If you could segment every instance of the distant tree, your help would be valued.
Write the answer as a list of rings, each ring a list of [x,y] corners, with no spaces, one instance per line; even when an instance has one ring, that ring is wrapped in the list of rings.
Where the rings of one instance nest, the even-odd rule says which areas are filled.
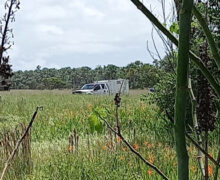
[[[54,77],[49,77],[51,78],[46,78],[43,80],[44,86],[48,88],[49,89],[63,89],[65,85],[65,84],[60,78]]]
[[[130,80],[130,88],[134,89],[137,88],[146,88],[154,86],[158,82],[162,72],[161,70],[153,66],[154,65],[145,64],[139,61],[130,64],[124,67],[118,67],[114,65],[99,66],[94,69],[87,67],[73,68],[67,67],[59,69],[51,68],[41,68],[39,67],[34,70],[26,71],[17,71],[12,79],[12,87],[19,89],[25,88],[34,89],[52,89],[57,87],[51,84],[51,78],[55,78],[53,82],[58,79],[62,81],[62,87],[60,84],[59,88],[78,88],[87,83],[91,83],[95,81],[107,79],[116,79],[121,78]],[[48,84],[46,83],[50,83],[50,87]]]
[[[110,64],[106,66],[104,66],[103,70],[104,68],[104,75],[103,73],[104,79],[117,79],[117,72],[118,72],[120,68],[114,65]]]

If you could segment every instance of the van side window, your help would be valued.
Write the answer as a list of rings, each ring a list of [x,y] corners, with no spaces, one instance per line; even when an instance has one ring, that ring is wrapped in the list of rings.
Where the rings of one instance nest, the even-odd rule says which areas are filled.
[[[102,88],[102,89],[106,89],[106,88],[105,84],[101,84]]]
[[[94,89],[94,91],[100,90],[100,88],[101,90],[100,85],[97,85]]]
[[[117,84],[121,84],[121,81],[117,81]]]

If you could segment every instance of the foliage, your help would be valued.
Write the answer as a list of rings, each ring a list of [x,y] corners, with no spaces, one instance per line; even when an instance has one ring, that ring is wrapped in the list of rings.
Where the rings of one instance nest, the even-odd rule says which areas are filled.
[[[134,62],[129,64],[125,67],[118,67],[114,65],[99,66],[94,69],[88,68],[90,67],[72,68],[68,67],[59,69],[50,68],[43,68],[39,67],[34,70],[24,71],[16,71],[12,79],[12,88],[17,89],[63,89],[78,88],[87,83],[91,83],[98,80],[124,78],[129,79],[130,88],[134,89],[139,88],[146,88],[154,86],[158,81],[163,72],[159,69],[153,66],[154,65],[145,64],[139,61]]]
[[[115,108],[113,96],[97,96],[73,95],[68,91],[61,91],[57,90],[49,91],[12,90],[11,92],[1,93],[2,98],[1,103],[2,117],[9,117],[9,113],[13,118],[7,122],[11,125],[13,120],[17,123],[17,119],[22,119],[22,121],[28,123],[36,106],[44,105],[44,111],[39,112],[38,116],[32,129],[32,142],[31,147],[32,153],[33,171],[29,174],[25,174],[20,167],[20,174],[14,174],[14,169],[9,168],[9,179],[16,176],[20,179],[28,180],[41,179],[125,179],[160,179],[155,172],[153,172],[140,161],[136,158],[132,156],[122,143],[112,134],[113,148],[110,146],[111,136],[107,128],[103,125],[103,130],[99,133],[91,133],[89,119],[91,114],[96,114],[97,110],[104,118],[108,112],[107,119],[113,127],[115,122],[114,116]],[[122,96],[122,103],[119,112],[123,134],[133,146],[134,142],[136,147],[146,158],[162,169],[167,176],[171,179],[176,179],[177,175],[176,168],[176,158],[172,128],[166,125],[162,116],[158,116],[159,108],[154,104],[141,100],[142,95],[135,90],[135,95]],[[76,128],[79,135],[79,151],[73,154],[68,152],[68,135]],[[196,179],[200,175],[199,168],[195,163],[196,159],[194,155],[198,151],[193,147],[189,145],[189,151],[192,158],[190,159],[191,179]],[[212,138],[212,145],[210,145],[211,154],[215,154],[218,149],[217,146],[216,138]],[[1,158],[0,163],[0,173],[1,167],[4,163]],[[218,132],[214,132],[212,136],[218,136]],[[87,142],[89,137],[90,143],[89,149]],[[147,95],[147,90],[141,92]],[[137,131],[134,139],[134,129]],[[89,134],[86,133],[89,128]]]
[[[103,129],[103,122],[101,122],[101,121],[97,115],[97,114],[93,112],[89,117],[90,130],[93,134],[96,130],[98,133],[101,133]]]
[[[169,107],[174,105],[174,94],[175,88],[170,88],[170,85],[166,86],[166,81],[170,82],[166,75],[164,75],[156,86],[159,90],[155,93],[153,95],[151,99],[152,101],[157,103],[157,104],[162,110],[167,109],[172,118],[173,116],[173,108]],[[196,5],[202,13],[206,17],[209,24],[210,29],[215,38],[216,42],[218,42],[219,36],[219,25],[216,21],[215,15],[220,12],[219,6],[217,1],[214,0],[209,2],[209,5],[207,6],[206,2],[201,2]],[[205,38],[201,28],[198,23],[197,19],[194,17],[192,20],[191,25],[192,29],[191,30],[191,48],[198,56],[202,53],[199,51],[199,47],[204,46]],[[176,71],[176,64],[177,54],[175,51],[166,55],[162,60],[158,61],[158,60],[154,61],[154,64],[159,68],[165,71],[165,72],[172,73],[174,78]],[[196,95],[198,94],[199,85],[198,81],[203,77],[199,71],[199,70],[194,64],[190,64],[190,71],[189,73],[193,81],[193,90]],[[210,62],[206,65],[210,71],[217,80],[220,77],[218,72],[217,67],[214,63]],[[170,27],[170,30],[172,33],[179,34],[179,26],[177,22],[173,22]],[[189,104],[187,114],[187,119],[190,123],[191,112],[191,108],[189,100]],[[175,80],[173,79],[172,87],[175,87]],[[212,113],[216,112],[216,108],[214,108]],[[208,84],[210,87],[209,83]]]
[[[161,111],[163,112],[166,110],[168,114],[169,112],[170,117],[174,117],[174,113],[175,95],[175,89],[176,89],[175,85],[176,81],[176,77],[174,74],[168,73],[167,74],[163,76],[163,77],[155,86],[155,93],[150,94],[149,98],[150,100],[151,101],[157,104]]]
[[[173,33],[179,34],[179,24],[177,22],[173,22],[173,23],[170,27],[170,31]]]
[[[175,135],[177,151],[178,161],[178,174],[179,179],[189,179],[188,174],[189,170],[188,165],[188,156],[186,147],[185,134],[185,113],[187,102],[187,86],[189,66],[190,62],[189,61],[190,40],[190,34],[191,38],[195,38],[193,36],[195,31],[190,33],[191,29],[191,12],[193,5],[193,1],[185,1],[183,0],[181,10],[180,9],[180,1],[175,1],[178,15],[177,20],[180,16],[180,36],[178,44],[178,58],[176,90],[175,113]],[[190,51],[191,60],[193,60],[205,76],[214,89],[219,99],[220,93],[220,88],[217,81],[212,74],[209,73],[209,66],[201,64],[205,61],[201,58],[197,59],[202,62],[196,62],[194,57]],[[207,37],[215,62],[219,65],[219,56],[217,48],[215,48],[215,43],[209,30],[209,27],[205,25],[205,20],[199,16],[195,14]],[[142,7],[142,5],[139,1],[135,1],[135,4],[150,20],[155,25],[173,42],[177,45],[177,41],[173,40],[174,38],[165,28],[161,27],[161,25],[155,17],[150,13],[148,9]],[[205,179],[208,179],[208,161],[206,158],[205,173]],[[214,1],[217,5],[217,9],[219,10],[218,1]],[[208,1],[207,1],[204,5],[210,7]],[[208,134],[206,140],[205,144],[209,143],[208,142]],[[206,148],[207,152],[208,150],[207,146]],[[208,117],[206,117],[206,122]],[[208,9],[206,6],[206,10]],[[179,6],[176,5],[179,4]],[[207,10],[206,13],[207,16]]]

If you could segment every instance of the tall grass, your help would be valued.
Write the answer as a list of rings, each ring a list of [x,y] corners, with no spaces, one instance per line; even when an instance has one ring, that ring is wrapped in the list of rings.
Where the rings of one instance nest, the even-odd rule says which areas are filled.
[[[32,129],[32,144],[31,144],[33,168],[31,173],[23,173],[16,178],[20,179],[104,179],[161,179],[157,174],[147,167],[130,153],[126,147],[114,135],[109,133],[106,126],[100,134],[90,132],[89,121],[90,114],[98,107],[103,107],[107,109],[111,115],[108,117],[108,121],[114,126],[114,96],[107,96],[73,95],[68,91],[12,91],[1,93],[0,110],[1,117],[14,117],[9,120],[0,121],[1,132],[7,127],[11,127],[15,126],[21,122],[26,123],[30,120],[32,114],[37,106],[43,106],[44,110],[39,113]],[[122,96],[122,104],[119,112],[122,125],[122,132],[129,142],[149,160],[157,166],[171,179],[176,179],[177,174],[176,169],[177,165],[173,139],[173,132],[171,124],[165,122],[162,115],[158,115],[158,109],[155,105],[141,99],[140,93],[134,93],[131,95]],[[191,174],[191,179],[200,179],[200,174],[196,159],[197,150],[193,147],[189,145],[189,152],[191,156],[190,162]],[[79,148],[77,151],[73,146],[73,154],[69,150],[69,136],[75,127],[79,135]],[[12,175],[14,168],[10,168],[7,178],[16,177],[16,174]],[[212,145],[209,150],[214,154],[217,150],[217,146]],[[0,165],[0,172],[2,167]]]

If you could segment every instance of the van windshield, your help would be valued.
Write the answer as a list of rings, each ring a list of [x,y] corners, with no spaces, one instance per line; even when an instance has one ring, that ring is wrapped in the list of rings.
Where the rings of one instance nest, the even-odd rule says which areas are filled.
[[[93,84],[87,84],[85,85],[80,89],[85,90],[92,89],[96,86]]]

